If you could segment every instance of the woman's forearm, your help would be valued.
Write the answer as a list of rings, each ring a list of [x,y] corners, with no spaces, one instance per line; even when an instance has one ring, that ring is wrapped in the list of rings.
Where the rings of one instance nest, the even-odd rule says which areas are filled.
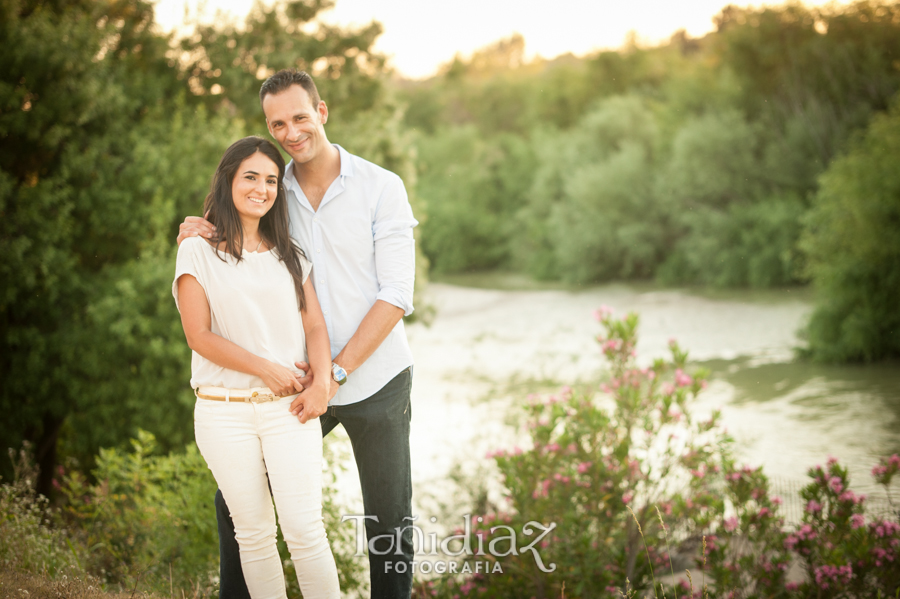
[[[214,363],[224,368],[241,372],[255,376],[261,377],[268,361],[252,353],[219,335],[207,330],[195,332],[186,336],[189,347],[201,356]]]

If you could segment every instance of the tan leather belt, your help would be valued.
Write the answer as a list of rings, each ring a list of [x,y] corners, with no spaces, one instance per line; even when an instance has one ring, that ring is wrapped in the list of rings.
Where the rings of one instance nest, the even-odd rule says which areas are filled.
[[[194,390],[197,398],[209,400],[228,402],[261,403],[280,400],[282,396],[277,396],[267,387],[263,387],[247,389],[233,389],[211,386],[201,386]]]

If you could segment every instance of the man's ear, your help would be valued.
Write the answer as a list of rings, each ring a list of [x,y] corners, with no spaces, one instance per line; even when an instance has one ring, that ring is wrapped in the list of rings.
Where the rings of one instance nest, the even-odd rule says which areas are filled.
[[[320,101],[318,107],[318,111],[321,121],[323,125],[327,122],[328,114],[328,109],[326,104],[324,101]]]

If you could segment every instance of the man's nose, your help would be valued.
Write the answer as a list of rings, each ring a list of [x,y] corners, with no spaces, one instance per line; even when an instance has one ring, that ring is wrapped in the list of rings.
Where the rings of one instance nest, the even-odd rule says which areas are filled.
[[[292,141],[297,139],[300,134],[300,127],[293,123],[290,123],[287,125],[288,129],[288,139]]]

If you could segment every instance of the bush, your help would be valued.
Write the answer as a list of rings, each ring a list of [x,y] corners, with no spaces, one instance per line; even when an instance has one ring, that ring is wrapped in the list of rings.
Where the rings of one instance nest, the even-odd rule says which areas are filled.
[[[667,596],[669,582],[676,589],[673,595],[685,599],[716,597],[741,598],[827,599],[893,597],[900,590],[900,525],[897,518],[866,517],[865,498],[850,491],[847,472],[834,460],[810,470],[811,483],[800,492],[807,508],[799,527],[793,531],[780,514],[781,499],[772,495],[762,469],[736,465],[730,454],[730,440],[717,425],[717,414],[702,422],[690,415],[689,404],[705,385],[704,372],[686,373],[687,354],[672,340],[671,357],[639,370],[633,361],[638,317],[634,314],[616,320],[603,308],[597,314],[606,332],[598,339],[610,364],[610,379],[598,397],[591,388],[579,392],[568,388],[539,402],[535,396],[526,408],[532,447],[493,452],[509,505],[474,516],[464,531],[455,531],[469,546],[460,559],[472,564],[465,573],[447,574],[421,585],[421,595],[443,597],[606,597]],[[894,455],[874,467],[873,476],[888,492],[893,477],[900,472],[900,456]],[[802,574],[788,578],[792,562],[800,565]],[[676,571],[687,570],[687,577],[676,582]],[[526,538],[518,546],[515,532]]]
[[[511,529],[524,534],[530,520],[539,518],[544,527],[556,526],[537,548],[540,560],[528,550],[502,555],[495,551],[474,559],[499,562],[503,575],[445,576],[434,589],[441,596],[479,592],[482,597],[560,597],[564,590],[568,597],[607,597],[627,588],[642,591],[658,588],[656,577],[670,564],[667,536],[685,538],[701,534],[723,508],[719,491],[731,462],[727,448],[728,440],[716,427],[716,417],[700,422],[690,416],[688,404],[705,385],[702,371],[690,376],[684,369],[687,355],[673,341],[670,360],[657,360],[650,368],[636,368],[633,355],[638,319],[633,313],[620,320],[602,311],[599,316],[607,332],[600,342],[612,366],[611,379],[604,387],[606,395],[598,399],[590,389],[579,391],[569,389],[527,407],[532,447],[495,453],[509,506],[472,519],[471,547],[508,547],[502,539]],[[662,516],[673,530],[666,532]]]
[[[452,129],[442,129],[432,137],[421,140],[419,146],[418,192],[425,201],[428,218],[422,225],[423,249],[436,272],[462,272],[507,266],[510,258],[510,240],[515,232],[512,217],[522,204],[531,179],[530,175],[534,159],[527,143],[514,136],[503,134],[484,140],[473,126],[465,126]]]
[[[189,597],[215,596],[218,582],[218,537],[214,504],[216,484],[203,458],[192,442],[184,451],[155,456],[156,441],[150,433],[140,430],[130,452],[114,449],[102,450],[93,473],[97,483],[90,483],[84,475],[76,471],[65,476],[61,488],[66,500],[62,514],[78,546],[83,548],[80,558],[86,570],[108,587],[122,589],[138,588],[163,593],[182,588]],[[358,589],[363,585],[361,564],[353,556],[355,549],[351,528],[339,524],[342,510],[335,500],[334,484],[326,484],[323,489],[323,512],[343,591]],[[285,544],[280,541],[279,546],[290,596],[300,596],[296,576]],[[334,456],[326,444],[326,461]],[[333,483],[336,469],[330,468]]]
[[[15,474],[11,482],[0,485],[0,571],[35,575],[46,577],[79,565],[74,548],[66,537],[65,531],[53,526],[54,512],[50,511],[49,503],[45,497],[35,494],[34,489],[37,479],[37,472],[27,447],[17,454],[13,450],[9,451]]]
[[[169,590],[170,586],[184,590],[189,594],[211,595],[218,572],[218,540],[213,502],[216,484],[196,446],[192,444],[182,453],[154,455],[156,444],[152,434],[140,430],[130,452],[114,449],[101,450],[93,475],[97,482],[93,483],[76,470],[65,475],[61,487],[66,502],[61,514],[80,545],[87,548],[83,560],[86,570],[114,588],[133,588]]]
[[[809,259],[809,272],[818,293],[817,307],[805,332],[809,342],[807,354],[820,361],[874,361],[900,355],[900,229],[900,99],[898,97],[889,113],[876,116],[863,136],[856,139],[847,154],[835,160],[820,179],[821,187],[806,221],[802,246]]]
[[[797,281],[800,260],[797,245],[801,227],[800,220],[805,210],[802,202],[792,197],[782,197],[744,205],[733,205],[724,210],[702,208],[692,211],[689,219],[685,219],[686,235],[678,241],[672,254],[662,265],[657,274],[662,282],[672,284],[689,282],[718,287],[745,287],[763,288],[788,285]]]
[[[614,278],[637,278],[651,276],[662,255],[666,232],[664,228],[665,216],[656,200],[653,185],[658,134],[655,117],[644,100],[633,96],[616,96],[604,100],[580,120],[577,127],[567,131],[542,130],[536,133],[532,142],[539,165],[526,204],[516,215],[522,226],[515,242],[520,261],[535,277],[587,283]]]
[[[812,481],[799,492],[806,506],[800,526],[794,529],[786,527],[775,511],[780,499],[769,496],[767,479],[760,471],[747,470],[729,475],[726,497],[735,514],[716,523],[716,532],[706,560],[710,576],[718,589],[735,589],[734,597],[767,597],[780,596],[794,598],[816,597],[820,599],[894,597],[900,589],[900,538],[899,509],[893,519],[865,516],[865,496],[856,494],[850,489],[848,471],[831,457],[825,466],[815,466],[807,472]],[[893,477],[900,471],[900,456],[896,455],[883,459],[873,470],[874,480],[888,491]],[[801,580],[787,581],[786,572],[792,561],[799,565],[804,575]]]

